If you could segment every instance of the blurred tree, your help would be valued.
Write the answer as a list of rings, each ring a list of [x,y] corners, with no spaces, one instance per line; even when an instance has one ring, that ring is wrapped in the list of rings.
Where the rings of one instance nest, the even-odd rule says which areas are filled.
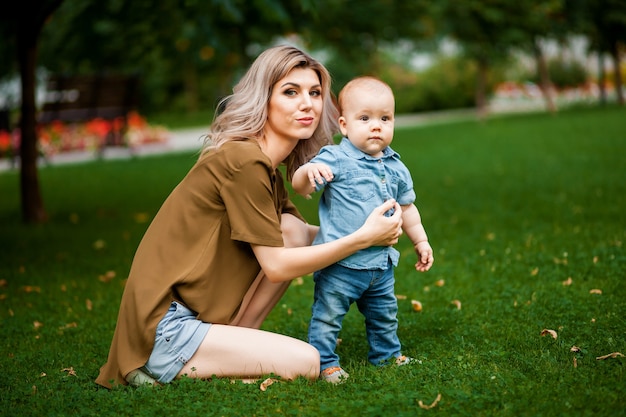
[[[524,33],[521,28],[511,23],[511,19],[515,19],[518,12],[517,2],[513,2],[506,0],[443,0],[438,2],[435,9],[441,25],[440,33],[451,37],[460,44],[465,54],[476,62],[477,72],[475,103],[479,117],[484,117],[487,112],[487,106],[486,87],[488,83],[488,75],[490,67],[495,63],[504,59],[513,45],[518,45],[523,41]]]
[[[143,111],[172,108],[193,111],[203,106],[213,106],[216,99],[228,92],[233,76],[237,75],[237,70],[247,64],[250,45],[256,43],[267,44],[275,37],[290,32],[306,11],[311,11],[311,2],[307,0],[296,2],[280,0],[165,0],[155,3],[150,0],[135,0],[131,2],[119,0],[93,1],[67,0],[46,28],[46,42],[42,50],[42,63],[53,72],[77,73],[112,72],[134,73],[140,75],[143,81]]]
[[[298,26],[298,31],[312,48],[324,49],[330,56],[326,63],[333,71],[333,77],[340,86],[355,76],[365,74],[380,76],[383,67],[387,65],[386,54],[378,52],[387,43],[397,43],[402,40],[407,40],[413,45],[426,38],[434,36],[435,25],[428,10],[429,2],[425,0],[402,1],[396,0],[381,0],[364,2],[357,0],[319,0],[315,2],[318,13]]]
[[[545,101],[547,110],[553,113],[557,111],[553,95],[553,84],[551,80],[547,61],[542,49],[542,41],[548,38],[563,39],[568,32],[564,14],[564,0],[516,0],[515,5],[517,9],[511,17],[511,23],[520,29],[523,33],[520,45],[524,48],[532,52],[536,63],[539,86]]]
[[[35,98],[35,73],[39,40],[42,29],[47,19],[61,4],[62,0],[22,0],[5,9],[0,20],[2,32],[10,42],[15,42],[15,48],[21,81],[21,103],[19,125],[21,135],[20,150],[20,183],[22,216],[23,222],[34,223],[42,223],[48,218],[44,207],[38,178],[37,165],[36,107]]]
[[[612,59],[614,70],[614,85],[617,96],[618,103],[623,106],[625,101],[623,91],[623,83],[621,69],[621,58],[620,53],[626,42],[626,2],[622,0],[582,0],[584,13],[588,16],[584,30],[591,42],[591,48],[597,51],[599,56],[600,74],[599,85],[601,89],[601,103],[606,103],[605,78],[606,72],[604,66],[603,53],[609,53]]]

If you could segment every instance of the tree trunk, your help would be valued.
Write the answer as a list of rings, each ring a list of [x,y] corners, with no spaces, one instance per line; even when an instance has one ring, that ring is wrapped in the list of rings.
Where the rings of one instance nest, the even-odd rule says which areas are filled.
[[[624,94],[622,89],[623,81],[621,76],[620,59],[620,55],[619,46],[617,42],[613,42],[611,46],[611,54],[613,62],[614,70],[614,87],[616,92],[618,104],[621,106],[624,106]]]
[[[35,95],[36,81],[35,76],[38,39],[46,19],[60,6],[63,0],[21,0],[15,8],[17,26],[17,56],[19,64],[21,80],[21,111],[19,124],[21,137],[20,144],[20,183],[22,220],[27,223],[41,223],[47,220],[47,215],[44,207],[38,178],[37,161],[38,156],[36,126],[36,108]]]
[[[533,42],[533,51],[535,56],[540,83],[540,89],[545,101],[547,110],[551,113],[556,113],[557,109],[552,94],[552,85],[546,60],[538,41],[536,38]]]
[[[606,105],[607,101],[606,84],[606,73],[605,69],[603,52],[600,50],[598,50],[599,77],[598,81],[599,93],[599,104],[602,106]]]
[[[21,137],[20,146],[20,175],[22,220],[27,223],[41,223],[48,219],[44,208],[38,179],[37,160],[38,155],[37,148],[36,119],[35,86],[36,86],[35,73],[38,36],[41,28],[36,28],[26,20],[26,16],[22,16],[17,35],[17,50],[21,79],[21,112],[19,124]]]
[[[477,61],[478,66],[477,70],[477,74],[475,94],[475,104],[478,118],[482,120],[488,115],[488,111],[486,99],[487,80],[489,67],[488,62],[485,58],[479,58]]]

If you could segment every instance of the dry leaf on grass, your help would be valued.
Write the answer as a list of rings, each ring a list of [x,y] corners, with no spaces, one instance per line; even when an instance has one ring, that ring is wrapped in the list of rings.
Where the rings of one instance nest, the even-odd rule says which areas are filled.
[[[573,282],[571,277],[568,277],[567,280],[562,281],[563,286],[568,286],[572,284],[572,282]]]
[[[104,274],[99,276],[98,279],[102,282],[106,283],[112,280],[116,276],[116,272],[111,270],[109,271],[108,271]]]
[[[609,354],[597,357],[595,358],[598,360],[604,360],[610,358],[624,357],[624,355],[622,353],[618,352],[614,352]]]
[[[414,311],[419,312],[423,311],[422,310],[422,303],[419,301],[415,300],[411,300],[412,307]]]
[[[456,299],[451,301],[451,304],[455,305],[458,310],[462,309],[461,308],[461,302],[458,300]]]
[[[34,321],[33,324],[33,325],[36,330],[42,327],[43,325],[44,324],[38,321]]]
[[[420,399],[418,402],[419,407],[426,410],[434,408],[442,398],[440,393],[439,393],[436,398],[430,405],[425,405]]]
[[[556,331],[549,329],[543,329],[541,333],[541,336],[545,336],[549,334],[550,335],[555,339],[557,339],[558,336]]]
[[[573,357],[573,367],[576,368],[577,368],[577,358],[575,357]]]
[[[570,350],[572,352],[580,352],[581,350],[580,348],[576,346],[572,346]]]
[[[395,296],[397,300],[403,300],[407,299],[407,296],[406,295],[396,294]]]
[[[267,379],[263,381],[260,385],[260,390],[262,391],[266,391],[269,386],[276,382],[281,382],[277,379],[271,378],[267,378]]]
[[[63,372],[67,372],[68,374],[68,376],[77,376],[75,371],[73,367],[68,367],[70,368],[64,368],[60,371]]]
[[[441,279],[437,281],[436,280],[435,285],[439,287],[443,287],[445,284],[445,280]]]
[[[588,292],[591,294],[602,294],[602,290],[598,289],[592,289]]]

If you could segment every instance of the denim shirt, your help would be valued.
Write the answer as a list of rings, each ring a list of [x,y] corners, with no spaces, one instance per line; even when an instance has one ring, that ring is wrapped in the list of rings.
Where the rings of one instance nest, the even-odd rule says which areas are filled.
[[[413,184],[409,170],[400,160],[400,156],[389,147],[385,148],[382,157],[376,158],[369,155],[356,148],[347,138],[343,138],[340,144],[326,146],[309,162],[316,163],[323,163],[329,166],[334,176],[333,181],[317,185],[317,190],[324,189],[319,204],[320,229],[313,243],[318,244],[332,241],[349,234],[361,227],[374,208],[393,197],[401,206],[413,203],[416,197],[413,188]],[[379,246],[363,249],[337,263],[343,266],[354,269],[386,269],[390,261],[397,267],[399,252],[393,247]]]

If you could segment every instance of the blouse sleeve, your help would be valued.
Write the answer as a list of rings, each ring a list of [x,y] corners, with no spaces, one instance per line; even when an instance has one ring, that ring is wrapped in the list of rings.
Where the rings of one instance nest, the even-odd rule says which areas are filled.
[[[264,164],[258,160],[250,160],[231,172],[229,178],[224,178],[220,192],[221,197],[224,203],[231,230],[231,239],[266,246],[282,246],[283,242],[279,218],[276,192],[274,184],[276,180],[274,173]]]

